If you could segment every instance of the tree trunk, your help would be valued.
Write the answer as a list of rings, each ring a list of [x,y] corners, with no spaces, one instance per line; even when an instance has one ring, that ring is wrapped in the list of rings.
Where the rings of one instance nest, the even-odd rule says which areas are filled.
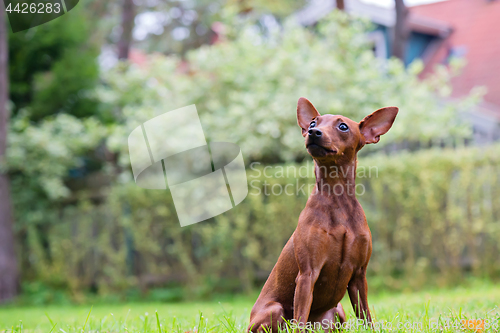
[[[132,32],[134,25],[135,14],[135,10],[133,0],[123,0],[122,15],[122,20],[121,25],[122,31],[120,39],[118,43],[118,59],[128,59],[132,38]]]
[[[407,24],[407,20],[409,12],[405,5],[403,0],[395,0],[396,19],[396,23],[394,29],[394,34],[392,50],[392,55],[398,58],[404,62],[405,56],[405,49],[409,34],[409,30]]]
[[[345,6],[344,4],[344,0],[336,0],[336,6],[338,10],[344,10]]]
[[[0,170],[0,303],[11,299],[18,294],[18,280],[17,261],[14,246],[13,224],[10,198],[9,181],[7,174]],[[8,50],[6,16],[4,6],[0,3],[0,163],[4,162],[7,145],[7,135],[9,112],[7,105],[9,93],[8,92]]]

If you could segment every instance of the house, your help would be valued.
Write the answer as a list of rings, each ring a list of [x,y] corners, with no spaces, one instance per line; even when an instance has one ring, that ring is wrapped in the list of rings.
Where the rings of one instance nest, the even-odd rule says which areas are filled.
[[[410,33],[407,43],[404,61],[406,65],[418,58],[422,60],[425,66],[422,74],[423,78],[432,71],[436,64],[447,64],[451,56],[465,58],[468,62],[462,74],[451,82],[454,89],[452,98],[466,96],[474,86],[485,86],[488,90],[483,103],[465,115],[473,125],[475,143],[480,144],[500,140],[500,39],[493,28],[496,20],[500,20],[500,0],[447,0],[429,4],[409,7],[408,26]],[[369,36],[373,43],[376,56],[384,59],[390,57],[396,16],[394,8],[378,6],[365,0],[345,0],[345,11],[353,15],[367,17],[376,26]],[[334,0],[311,0],[308,5],[295,14],[296,21],[305,26],[313,25],[337,7]]]
[[[410,15],[408,22],[410,33],[406,50],[405,64],[408,64],[417,58],[421,58],[425,62],[431,59],[431,54],[449,37],[453,30],[451,26],[444,22],[420,15]],[[355,16],[366,17],[375,25],[375,29],[369,34],[370,38],[374,43],[374,50],[377,56],[381,58],[389,58],[391,54],[392,42],[392,36],[396,20],[395,10],[391,8],[378,6],[370,3],[358,0],[345,0],[345,11]],[[296,20],[301,24],[305,26],[313,25],[337,7],[335,1],[329,0],[312,0],[308,5],[295,14]]]
[[[500,0],[449,0],[410,8],[410,16],[424,17],[446,23],[453,29],[453,33],[440,45],[433,52],[427,62],[423,75],[428,74],[437,63],[446,64],[450,56],[466,58],[467,63],[461,75],[452,80],[453,96],[458,97],[466,95],[474,86],[485,86],[487,90],[484,100],[470,117],[474,124],[475,138],[477,142],[500,140],[500,40],[495,28],[500,19]]]

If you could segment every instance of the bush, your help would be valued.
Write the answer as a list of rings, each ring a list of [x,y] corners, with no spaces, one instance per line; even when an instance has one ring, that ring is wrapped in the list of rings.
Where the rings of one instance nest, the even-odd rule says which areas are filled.
[[[453,144],[470,136],[470,130],[458,113],[470,107],[475,97],[454,103],[443,103],[443,98],[451,94],[450,80],[454,71],[442,67],[431,77],[423,81],[417,77],[423,66],[420,62],[413,63],[407,71],[397,58],[383,63],[375,57],[366,36],[370,25],[336,10],[329,18],[319,24],[318,31],[311,31],[289,23],[281,30],[264,36],[251,25],[234,32],[234,38],[230,41],[190,51],[185,62],[171,56],[153,55],[143,67],[120,67],[103,74],[105,84],[99,91],[100,99],[117,114],[122,126],[116,128],[109,142],[110,149],[121,153],[123,166],[129,166],[126,138],[135,127],[157,115],[191,104],[196,104],[208,140],[234,142],[240,146],[247,161],[288,162],[299,161],[305,157],[301,137],[297,133],[295,112],[297,100],[302,96],[309,98],[321,113],[342,114],[356,121],[384,106],[398,106],[400,110],[397,123],[377,149],[388,143],[408,141],[422,142],[427,146],[429,142]]]
[[[456,283],[463,279],[466,272],[479,277],[499,278],[500,274],[499,245],[497,240],[500,236],[500,146],[496,145],[488,148],[472,148],[442,151],[438,149],[412,154],[405,153],[388,158],[384,156],[374,156],[362,162],[377,166],[380,177],[376,179],[365,179],[360,181],[366,185],[367,193],[360,198],[369,220],[374,240],[374,251],[370,269],[371,273],[382,287],[400,288],[405,287],[419,288],[428,283],[442,285]]]
[[[183,228],[179,226],[169,191],[144,190],[132,184],[116,185],[110,188],[106,199],[101,205],[83,201],[77,206],[63,208],[57,223],[47,225],[51,260],[43,260],[36,249],[40,246],[34,227],[27,230],[31,246],[23,255],[31,258],[30,262],[46,285],[67,286],[76,300],[91,289],[104,294],[140,287],[144,295],[151,287],[174,286],[174,296],[180,298],[178,286],[186,287],[188,297],[207,296],[216,292],[250,291],[266,279],[284,245],[296,227],[298,216],[308,198],[309,184],[314,184],[312,165],[311,161],[304,164],[275,165],[264,170],[263,165],[253,165],[248,169],[249,195],[241,204],[226,213],[204,222]],[[417,289],[427,285],[442,285],[459,283],[468,275],[498,279],[500,272],[499,245],[500,225],[500,145],[485,148],[469,148],[422,151],[414,154],[380,155],[362,158],[358,167],[358,182],[365,192],[358,196],[365,210],[373,236],[373,253],[369,268],[369,282],[372,290],[413,288]],[[288,184],[292,184],[287,190],[291,195],[279,194],[279,189]]]
[[[144,67],[120,66],[103,75],[103,83],[98,92],[102,114],[114,115],[114,122],[105,128],[93,119],[80,120],[68,115],[44,118],[35,127],[23,113],[14,118],[9,139],[8,164],[11,180],[22,275],[27,289],[36,291],[38,300],[50,299],[46,295],[68,290],[74,300],[82,300],[86,292],[105,294],[126,290],[133,296],[140,290],[144,295],[151,287],[161,291],[160,299],[180,299],[179,287],[187,287],[188,296],[205,296],[215,292],[249,291],[264,281],[293,230],[307,198],[307,189],[292,195],[251,195],[234,209],[212,220],[180,229],[169,192],[138,189],[132,179],[126,138],[136,126],[164,112],[196,103],[208,141],[230,141],[240,145],[246,161],[293,163],[306,157],[295,116],[296,101],[301,96],[309,97],[322,113],[340,113],[358,121],[379,107],[392,104],[401,107],[397,122],[376,150],[388,142],[435,141],[453,146],[469,135],[469,128],[460,122],[459,111],[473,103],[474,97],[458,103],[442,103],[442,97],[448,96],[452,71],[442,68],[432,77],[422,82],[416,77],[422,65],[415,63],[406,71],[396,59],[383,64],[375,59],[365,35],[369,25],[337,11],[314,32],[289,24],[281,31],[264,35],[255,32],[255,25],[231,32],[229,41],[189,52],[186,63],[172,56],[153,55]],[[428,280],[425,274],[436,273],[446,284],[459,275],[454,272],[468,270],[473,274],[493,277],[498,274],[498,260],[490,257],[497,249],[493,239],[498,236],[498,156],[499,146],[493,146],[490,158],[473,148],[366,158],[361,163],[376,163],[380,178],[358,180],[367,187],[362,198],[373,230],[375,247],[370,272],[372,286],[386,289],[388,280],[398,289],[408,285],[416,288]],[[254,187],[293,184],[297,187],[312,183],[312,172],[306,178],[284,177],[277,174],[267,179],[263,175],[249,179],[252,193]],[[290,168],[304,165],[286,164]],[[167,293],[163,286],[173,287]],[[249,177],[257,171],[249,169]]]

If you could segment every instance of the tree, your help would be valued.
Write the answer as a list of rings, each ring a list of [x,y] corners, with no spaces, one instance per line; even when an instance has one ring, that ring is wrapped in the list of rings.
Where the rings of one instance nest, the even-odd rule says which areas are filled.
[[[122,19],[121,26],[122,30],[120,39],[118,43],[118,59],[128,59],[132,38],[132,31],[134,26],[135,10],[133,0],[123,0],[122,15]]]
[[[342,10],[344,10],[345,7],[344,0],[336,0],[336,5],[337,9]]]
[[[358,121],[381,106],[396,105],[402,110],[398,116],[398,126],[390,130],[386,139],[371,149],[380,149],[387,143],[419,142],[460,140],[469,135],[469,129],[456,114],[464,107],[459,102],[443,103],[441,97],[449,97],[451,71],[442,68],[433,75],[422,81],[418,76],[423,67],[421,62],[414,62],[407,70],[397,58],[382,62],[376,58],[366,37],[368,22],[352,17],[336,9],[312,31],[287,23],[279,33],[266,35],[255,34],[255,25],[250,24],[239,31],[231,32],[227,41],[188,52],[186,58],[189,65],[189,72],[175,71],[182,65],[177,57],[155,55],[149,58],[147,69],[131,68],[124,72],[118,69],[103,74],[102,102],[111,104],[110,109],[120,109],[125,123],[122,129],[115,129],[109,142],[122,143],[121,150],[128,155],[127,143],[118,137],[127,135],[139,124],[169,110],[196,103],[207,139],[214,141],[227,141],[237,143],[245,153],[246,161],[277,162],[300,160],[305,156],[302,137],[296,135],[297,127],[295,113],[297,99],[302,96],[309,98],[321,113],[341,114]]]
[[[96,59],[100,51],[99,39],[95,37],[94,33],[100,33],[99,29],[93,29],[98,24],[87,6],[81,2],[76,9],[65,15],[39,26],[21,32],[9,34],[9,96],[13,106],[11,112],[13,118],[22,109],[27,110],[30,115],[30,120],[39,122],[44,118],[61,113],[71,114],[77,117],[86,117],[94,115],[101,117],[96,100],[92,95],[92,91],[98,81],[99,73],[99,67]]]
[[[9,184],[9,180],[5,170],[0,169],[0,302],[8,300],[17,295],[18,289],[18,280],[17,263],[14,245],[14,240],[12,214]],[[5,155],[7,146],[7,135],[9,112],[7,103],[8,101],[8,46],[7,37],[6,14],[3,5],[0,5],[0,162],[0,166],[4,164]]]
[[[207,0],[187,1],[167,0],[165,1],[137,1],[135,6],[137,27],[137,37],[134,41],[134,47],[145,50],[149,53],[177,54],[183,56],[188,52],[207,44],[212,44],[220,31],[216,31],[218,27],[230,28],[225,25],[232,25],[231,18],[236,13],[243,20],[261,19],[260,26],[272,16],[278,21],[283,21],[306,4],[307,0]],[[146,30],[145,26],[150,26]]]
[[[407,19],[409,12],[407,8],[404,3],[404,0],[395,0],[396,22],[394,30],[394,34],[392,51],[392,55],[398,58],[404,62],[405,58],[405,48],[406,44],[409,34],[409,30],[407,24]]]

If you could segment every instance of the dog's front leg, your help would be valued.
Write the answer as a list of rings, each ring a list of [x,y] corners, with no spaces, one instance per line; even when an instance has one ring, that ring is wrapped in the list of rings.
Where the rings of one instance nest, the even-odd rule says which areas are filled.
[[[313,294],[314,286],[319,275],[319,271],[309,269],[303,272],[299,272],[296,279],[296,285],[294,297],[294,318],[299,325],[304,325],[307,321],[309,316],[312,303],[313,299]]]

